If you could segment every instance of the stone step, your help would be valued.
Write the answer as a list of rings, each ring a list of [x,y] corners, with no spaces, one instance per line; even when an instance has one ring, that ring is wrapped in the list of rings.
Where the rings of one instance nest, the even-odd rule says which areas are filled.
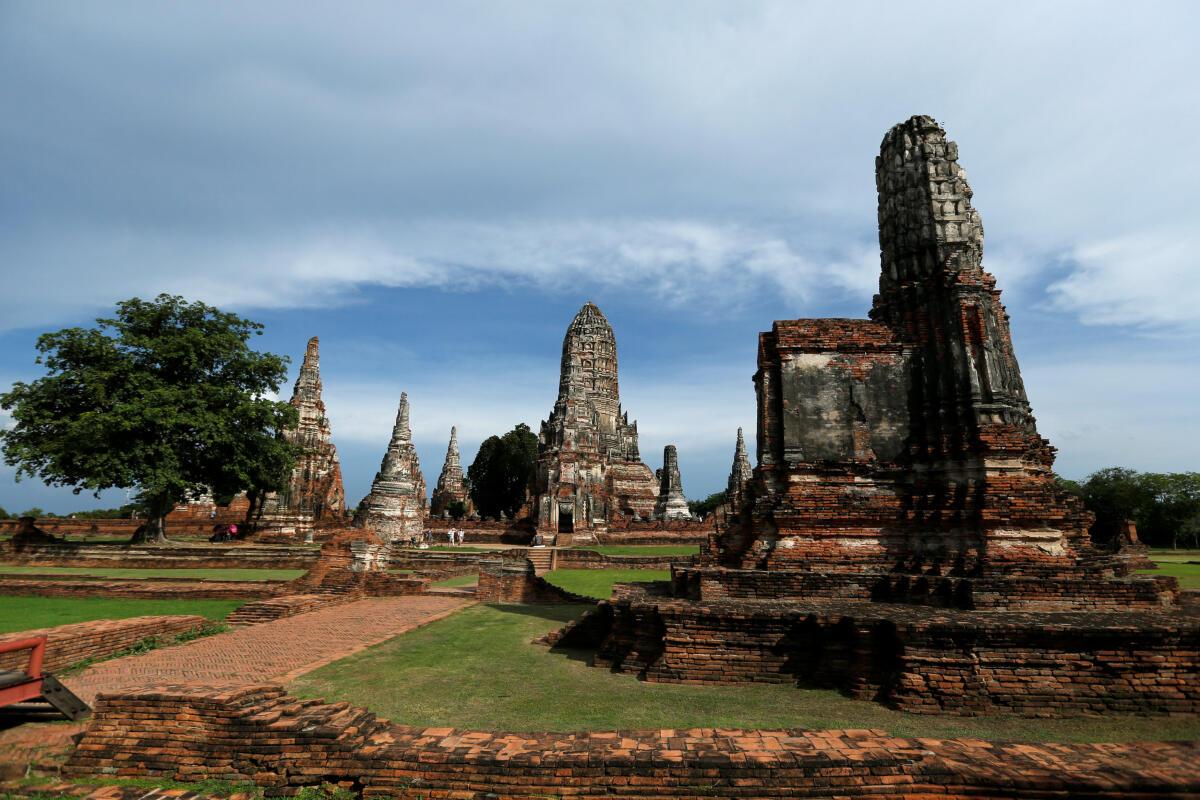
[[[554,551],[549,548],[531,548],[526,551],[528,560],[534,565],[535,574],[539,576],[543,575],[553,569],[554,555]]]

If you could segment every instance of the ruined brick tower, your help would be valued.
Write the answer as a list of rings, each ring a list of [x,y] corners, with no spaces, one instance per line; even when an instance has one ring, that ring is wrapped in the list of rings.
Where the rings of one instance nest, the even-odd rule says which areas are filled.
[[[322,523],[334,523],[342,521],[345,515],[345,498],[341,471],[323,399],[319,363],[319,339],[314,336],[309,341],[290,402],[298,411],[297,425],[283,433],[284,438],[300,447],[301,451],[294,466],[286,490],[268,495],[264,500],[259,517],[260,527],[277,531],[290,529],[303,533]]]
[[[354,526],[372,528],[386,543],[422,535],[427,504],[426,486],[412,440],[409,402],[406,393],[402,393],[391,438],[379,471],[375,477],[370,492],[361,502],[354,520]]]
[[[531,492],[538,530],[547,534],[568,533],[584,538],[592,532],[606,529],[614,514],[649,518],[654,511],[657,488],[652,471],[639,458],[637,426],[620,407],[616,343],[612,328],[598,307],[589,302],[582,307],[567,330],[562,349],[559,394],[549,419],[542,423],[539,439],[538,461]]]
[[[1089,516],[1076,500],[1057,490],[1051,470],[1055,450],[1037,432],[1012,346],[1007,315],[992,277],[982,269],[983,229],[955,145],[933,119],[919,115],[893,128],[884,138],[877,166],[882,273],[870,320],[816,319],[778,321],[760,337],[755,382],[758,399],[758,466],[751,489],[752,502],[710,543],[692,589],[702,595],[808,596],[826,594],[984,606],[1044,602],[1085,602],[1088,581],[1113,576],[1110,567],[1096,562],[1087,535]],[[1158,604],[1163,598],[1153,582],[1124,583],[1120,602]]]
[[[664,447],[663,466],[658,474],[659,482],[659,492],[655,510],[655,517],[662,520],[691,519],[691,513],[682,489],[682,481],[678,461],[677,449],[675,445],[668,445]]]
[[[456,427],[452,427],[446,455],[443,467],[434,490],[430,506],[430,513],[434,516],[440,516],[448,511],[450,505],[457,502],[462,503],[467,514],[471,512],[471,502],[466,489],[459,451]]]
[[[749,461],[745,445],[743,430],[740,426],[737,433],[734,458],[727,484],[725,505],[729,514],[737,514],[746,503],[748,490],[753,476],[753,471]]]

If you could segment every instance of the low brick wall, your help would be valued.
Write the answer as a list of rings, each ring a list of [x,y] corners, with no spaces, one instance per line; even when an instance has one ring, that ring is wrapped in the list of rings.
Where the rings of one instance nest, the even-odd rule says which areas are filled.
[[[586,569],[648,569],[667,570],[674,566],[691,565],[695,559],[695,555],[659,556],[614,556],[588,550],[562,549],[556,551],[555,568]]]
[[[367,798],[542,798],[546,797],[713,798],[784,797],[971,800],[997,798],[1194,798],[1200,790],[1197,743],[1073,744],[990,743],[977,740],[915,740],[890,737],[879,731],[751,731],[706,729],[534,734],[409,727],[387,723],[361,708],[291,698],[277,686],[235,687],[168,686],[99,696],[94,718],[63,770],[68,777],[156,778],[195,782],[209,779],[258,783],[268,796],[286,796],[322,782],[339,784]]]
[[[111,544],[91,544],[83,542],[70,542],[51,544],[29,544],[19,547],[7,542],[0,544],[0,561],[25,566],[63,566],[93,568],[190,568],[221,569],[238,568],[307,569],[317,560],[317,549],[299,546],[267,547],[250,544],[217,544],[213,543],[161,546]]]
[[[663,545],[700,544],[704,543],[712,532],[708,527],[698,529],[664,530],[651,529],[647,530],[610,530],[609,532],[596,534],[596,539],[599,544],[606,545]]]
[[[217,581],[201,580],[189,581],[170,578],[148,578],[126,579],[115,578],[89,579],[85,576],[67,575],[42,576],[30,575],[0,575],[0,595],[17,596],[134,598],[151,599],[250,599],[270,597],[278,594],[285,583],[269,581]]]
[[[480,557],[489,557],[495,554],[462,552],[424,551],[417,549],[398,548],[390,550],[388,558],[388,568],[394,569],[410,570],[432,580],[439,580],[478,572]]]
[[[505,553],[503,557],[487,559],[480,561],[479,581],[474,595],[479,602],[502,604],[541,603],[595,603],[594,598],[589,598],[569,592],[551,584],[535,574],[534,566],[524,555],[523,551]]]
[[[689,596],[707,601],[765,599],[806,599],[816,597],[845,598],[993,610],[1074,610],[1081,611],[1136,608],[1152,610],[1173,604],[1179,591],[1175,578],[1163,576],[1100,577],[1093,572],[1065,573],[1055,569],[1041,571],[1029,566],[1028,573],[1003,576],[912,575],[860,570],[843,572],[799,569],[734,569],[698,567],[681,570],[677,579],[690,585]]]
[[[116,620],[98,620],[0,635],[0,643],[36,636],[47,636],[47,644],[43,670],[53,673],[87,659],[102,658],[130,647],[151,636],[170,637],[201,630],[211,623],[205,617],[194,615],[145,616]],[[0,670],[16,669],[23,670],[28,663],[28,650],[17,653],[0,654]]]
[[[225,621],[229,625],[239,627],[263,623],[297,615],[328,606],[357,599],[358,595],[308,594],[294,594],[260,600],[243,605],[230,614]]]
[[[926,713],[1014,713],[1031,716],[1067,716],[1121,712],[1172,714],[1200,714],[1200,614],[1179,612],[964,612],[932,608],[816,599],[803,603],[696,603],[645,596],[645,589],[626,585],[613,601],[600,604],[594,613],[607,617],[607,626],[592,623],[578,628],[592,633],[593,642],[563,641],[565,647],[597,646],[596,665],[663,682],[769,682],[837,689],[858,699],[874,699],[901,710]]]

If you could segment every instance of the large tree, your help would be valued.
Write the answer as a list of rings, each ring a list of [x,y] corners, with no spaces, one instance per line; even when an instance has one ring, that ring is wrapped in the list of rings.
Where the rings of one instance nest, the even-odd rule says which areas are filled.
[[[513,517],[524,503],[527,489],[536,462],[538,439],[526,424],[521,423],[502,436],[491,436],[482,443],[478,453],[467,473],[471,497],[477,510],[484,516],[497,516],[502,512]]]
[[[290,404],[270,399],[286,376],[287,358],[253,350],[248,344],[252,336],[261,335],[261,325],[198,302],[189,303],[179,296],[161,295],[151,302],[136,298],[119,303],[114,318],[98,319],[96,328],[69,328],[38,337],[39,362],[48,374],[30,383],[18,382],[0,398],[0,406],[11,413],[15,425],[0,435],[6,461],[22,476],[39,477],[48,484],[73,487],[76,493],[117,488],[136,489],[148,520],[135,539],[162,541],[165,537],[164,517],[176,503],[207,490],[220,497],[247,490],[269,490],[281,485],[295,458],[294,447],[278,436],[285,427],[296,423],[296,411]]]

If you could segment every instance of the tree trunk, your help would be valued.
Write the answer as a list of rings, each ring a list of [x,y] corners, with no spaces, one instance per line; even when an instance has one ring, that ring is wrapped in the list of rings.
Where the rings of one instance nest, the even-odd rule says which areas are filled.
[[[261,509],[263,498],[263,493],[255,489],[251,489],[246,491],[248,502],[248,506],[244,521],[244,524],[248,533],[255,528],[258,515]]]
[[[159,544],[167,542],[165,518],[174,505],[168,498],[151,498],[147,503],[147,514],[145,523],[136,529],[131,539],[131,543],[138,544]]]

